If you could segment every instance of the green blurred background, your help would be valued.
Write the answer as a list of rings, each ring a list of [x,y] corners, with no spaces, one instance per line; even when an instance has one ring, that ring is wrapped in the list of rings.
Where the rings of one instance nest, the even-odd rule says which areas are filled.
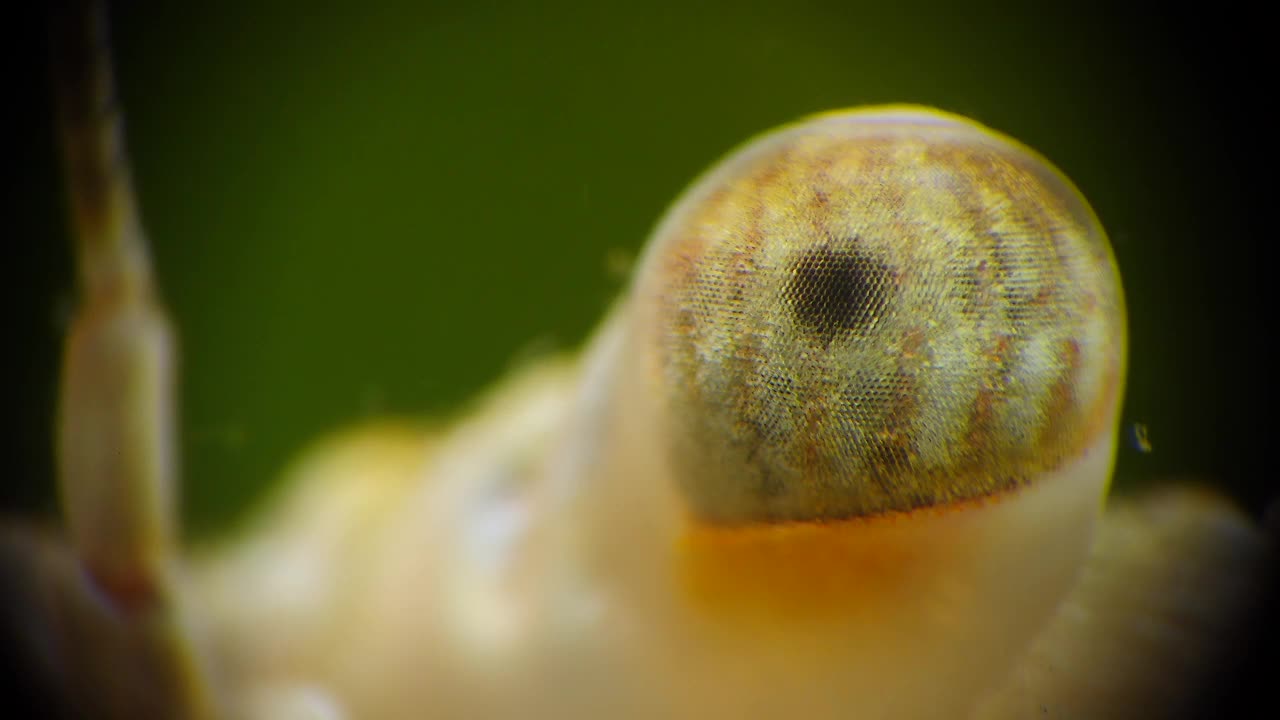
[[[184,510],[193,533],[204,534],[237,518],[308,441],[350,422],[380,414],[445,415],[504,373],[516,356],[578,346],[623,284],[618,261],[633,256],[668,202],[705,166],[754,133],[809,113],[856,104],[902,101],[930,104],[972,116],[1037,148],[1076,180],[1110,232],[1125,280],[1132,332],[1131,370],[1124,422],[1147,424],[1154,452],[1140,454],[1126,438],[1119,457],[1121,484],[1184,475],[1212,478],[1256,512],[1272,489],[1248,462],[1262,432],[1248,410],[1262,398],[1248,374],[1260,369],[1256,291],[1244,106],[1221,100],[1215,87],[1237,62],[1213,26],[1052,4],[1014,8],[950,3],[648,3],[636,5],[389,2],[363,8],[240,2],[183,5],[132,2],[114,14],[118,68],[138,186],[166,297],[181,328]],[[15,453],[19,470],[0,491],[5,508],[49,512],[52,502],[51,425],[58,343],[72,300],[66,224],[40,51],[14,69],[24,81],[12,107],[23,126],[10,140],[18,169],[9,286]],[[13,37],[42,37],[38,23],[7,28]]]

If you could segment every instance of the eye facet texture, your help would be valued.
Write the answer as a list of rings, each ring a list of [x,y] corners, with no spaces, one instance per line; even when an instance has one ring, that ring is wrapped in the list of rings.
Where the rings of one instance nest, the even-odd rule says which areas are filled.
[[[1123,299],[1108,240],[1090,208],[1069,181],[1034,152],[967,120],[930,111],[885,108],[823,115],[756,140],[694,185],[660,229],[639,291],[657,308],[653,323],[672,465],[695,517],[718,524],[846,519],[976,499],[1021,486],[1077,455],[1100,432],[1112,432],[1123,375],[1125,340]]]

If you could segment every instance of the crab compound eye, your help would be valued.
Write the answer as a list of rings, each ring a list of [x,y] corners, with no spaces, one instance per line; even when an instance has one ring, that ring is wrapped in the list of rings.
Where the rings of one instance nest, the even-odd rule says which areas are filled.
[[[834,520],[879,515],[984,498],[1023,486],[1074,458],[1114,426],[1124,372],[1125,335],[1122,293],[1109,243],[1094,214],[1072,184],[1045,160],[1013,141],[960,118],[906,108],[823,115],[756,140],[696,184],[659,229],[641,291],[655,309],[651,320],[669,457],[685,500],[696,519],[715,524]]]

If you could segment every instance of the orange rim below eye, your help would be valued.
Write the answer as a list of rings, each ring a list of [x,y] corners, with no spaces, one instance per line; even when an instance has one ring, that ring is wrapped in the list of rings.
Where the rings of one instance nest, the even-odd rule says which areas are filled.
[[[837,521],[716,526],[690,519],[678,543],[679,578],[694,607],[716,616],[766,621],[780,617],[802,622],[807,619],[819,622],[832,617],[874,617],[881,609],[929,592],[929,584],[944,574],[937,571],[957,560],[953,535],[946,530],[957,517],[1003,501],[1014,491],[940,507]]]

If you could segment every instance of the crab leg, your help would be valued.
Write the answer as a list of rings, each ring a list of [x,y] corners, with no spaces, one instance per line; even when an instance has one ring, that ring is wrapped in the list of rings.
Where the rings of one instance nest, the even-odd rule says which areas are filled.
[[[63,38],[69,42],[60,50],[58,85],[61,128],[76,242],[79,300],[65,346],[58,428],[59,490],[74,547],[92,575],[119,604],[141,606],[160,593],[159,583],[174,545],[174,458],[173,337],[157,297],[124,150],[121,126],[106,58],[104,16],[99,11],[76,19],[84,22],[62,28],[83,36]]]
[[[124,706],[157,707],[165,716],[208,716],[205,684],[197,673],[191,633],[181,611],[178,594],[174,370],[175,342],[157,293],[126,156],[123,129],[110,66],[105,10],[100,3],[85,0],[59,4],[53,18],[54,81],[77,259],[78,301],[64,349],[57,434],[58,490],[72,550],[83,571],[88,598],[96,594],[99,607],[93,611],[85,601],[73,607],[92,654],[116,666],[92,668],[103,675],[134,669],[140,697],[120,698]]]

